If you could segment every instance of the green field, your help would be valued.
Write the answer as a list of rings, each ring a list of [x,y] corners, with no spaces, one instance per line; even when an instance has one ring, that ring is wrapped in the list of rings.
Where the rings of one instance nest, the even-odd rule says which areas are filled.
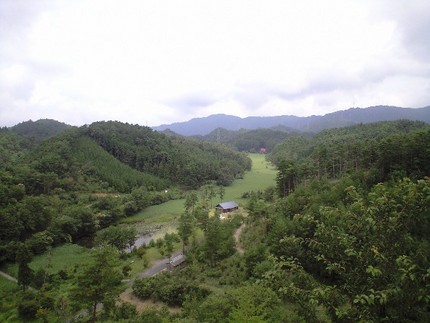
[[[126,218],[121,221],[123,223],[145,222],[147,224],[167,222],[173,220],[181,214],[183,210],[185,199],[179,199],[177,200],[171,200],[167,202],[157,205],[151,206],[142,211],[135,215]]]
[[[0,276],[0,322],[20,322],[17,311],[16,307],[16,303],[17,299],[16,295],[19,289],[16,283],[8,280],[2,276]]]
[[[249,156],[252,160],[252,167],[251,171],[245,174],[243,179],[239,179],[235,181],[232,185],[226,188],[224,199],[226,201],[233,200],[240,204],[242,204],[246,201],[240,197],[246,192],[253,191],[264,190],[269,187],[275,185],[276,168],[274,167],[265,160],[265,155],[259,154],[250,154]]]
[[[259,154],[250,154],[249,156],[252,160],[252,169],[244,175],[243,179],[236,179],[233,184],[225,188],[225,192],[223,201],[227,201],[234,200],[242,206],[247,201],[241,198],[244,192],[263,190],[275,184],[276,169],[265,160],[265,155]],[[129,223],[142,222],[146,224],[161,223],[168,222],[177,219],[184,209],[184,199],[180,199],[178,200],[174,200],[158,205],[149,207],[137,214],[122,220],[123,223]],[[214,205],[220,202],[222,202],[214,198]]]
[[[76,266],[86,263],[88,263],[91,256],[90,250],[75,244],[67,244],[54,248],[50,251],[42,255],[35,256],[29,265],[35,272],[39,269],[43,269],[52,274],[62,270],[67,271],[72,269]],[[5,269],[11,276],[17,277],[18,266],[16,263],[9,266]]]

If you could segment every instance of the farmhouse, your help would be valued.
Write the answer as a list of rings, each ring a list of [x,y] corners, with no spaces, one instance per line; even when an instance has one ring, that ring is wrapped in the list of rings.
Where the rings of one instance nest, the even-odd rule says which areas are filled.
[[[231,212],[238,209],[239,207],[239,206],[236,202],[232,201],[227,202],[221,203],[215,206],[215,210],[218,212],[222,213],[226,213]]]

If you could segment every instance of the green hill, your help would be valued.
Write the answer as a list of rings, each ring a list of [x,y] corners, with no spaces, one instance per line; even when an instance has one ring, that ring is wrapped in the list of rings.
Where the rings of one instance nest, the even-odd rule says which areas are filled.
[[[179,185],[192,188],[199,186],[208,181],[213,181],[223,185],[228,185],[236,178],[242,176],[244,171],[250,169],[250,160],[244,155],[225,146],[181,137],[170,136],[154,131],[147,127],[110,121],[94,123],[88,127],[81,130],[85,135],[90,137],[104,149],[117,159],[133,168],[171,181]]]
[[[98,230],[122,218],[133,214],[151,205],[157,204],[182,196],[178,188],[196,188],[207,183],[227,185],[250,169],[251,161],[247,156],[225,146],[183,138],[177,138],[158,133],[146,127],[115,122],[100,122],[79,128],[71,127],[38,143],[26,136],[10,129],[1,129],[0,134],[0,227],[0,262],[14,259],[16,250],[15,243],[26,241],[33,253],[38,254],[50,246],[91,236]]]
[[[265,128],[249,130],[250,129],[242,129],[235,131],[219,128],[204,136],[195,136],[197,139],[225,144],[235,148],[240,151],[253,152],[259,152],[262,147],[265,152],[271,151],[275,146],[290,136],[299,133],[296,131],[286,127],[276,127],[276,129]]]
[[[35,121],[30,120],[28,121],[22,122],[10,128],[11,131],[31,139],[36,143],[40,143],[40,142],[56,135],[62,132],[67,129],[71,128],[71,126],[61,122],[55,120],[49,119],[42,119]]]

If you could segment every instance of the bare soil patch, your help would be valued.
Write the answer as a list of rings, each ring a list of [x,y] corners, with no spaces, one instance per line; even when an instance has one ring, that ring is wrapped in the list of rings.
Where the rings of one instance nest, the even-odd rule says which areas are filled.
[[[132,287],[128,287],[123,293],[121,293],[119,297],[121,302],[126,302],[136,306],[136,309],[139,314],[143,312],[145,310],[151,308],[160,309],[162,308],[166,305],[160,302],[155,302],[151,300],[142,300],[135,296],[132,292]],[[167,307],[168,311],[172,314],[178,313],[182,310],[178,307]]]
[[[240,245],[240,236],[243,229],[245,228],[246,224],[244,223],[242,223],[240,227],[236,230],[234,234],[234,238],[236,243],[236,250],[237,250],[239,254],[243,255],[244,254],[244,250]]]

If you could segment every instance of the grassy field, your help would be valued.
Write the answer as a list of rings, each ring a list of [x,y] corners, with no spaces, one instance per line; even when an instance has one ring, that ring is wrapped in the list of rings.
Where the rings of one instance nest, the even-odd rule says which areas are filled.
[[[232,185],[226,188],[224,199],[226,201],[231,200],[235,200],[238,204],[242,204],[246,201],[241,198],[244,192],[264,190],[268,187],[275,185],[276,169],[270,164],[265,160],[265,155],[259,154],[251,154],[249,155],[252,160],[252,170],[245,174],[244,178],[236,180]]]
[[[148,224],[166,222],[171,221],[175,219],[180,216],[183,211],[185,199],[179,199],[177,200],[172,200],[159,205],[150,206],[141,212],[135,215],[126,218],[121,221],[123,223],[129,223],[140,222],[142,221]]]
[[[244,192],[263,190],[275,184],[276,169],[265,160],[265,155],[259,154],[251,154],[249,155],[252,160],[252,170],[244,175],[243,179],[235,180],[233,184],[227,187],[226,187],[223,201],[235,200],[238,204],[242,205],[247,201],[241,198]],[[137,214],[122,220],[123,223],[129,223],[142,222],[146,224],[161,223],[172,221],[177,219],[183,211],[185,199],[180,199],[178,200],[174,200],[158,205],[149,207]],[[219,198],[214,198],[213,203],[215,205],[219,203]]]
[[[17,311],[16,306],[16,294],[19,288],[16,283],[12,282],[1,276],[0,277],[0,322],[20,322]]]
[[[29,266],[35,271],[41,268],[52,274],[62,270],[66,271],[72,269],[76,266],[80,266],[81,264],[88,263],[91,256],[90,250],[75,244],[67,244],[54,248],[50,251],[42,255],[35,256]],[[17,277],[18,266],[17,264],[13,264],[4,269],[12,276]]]

